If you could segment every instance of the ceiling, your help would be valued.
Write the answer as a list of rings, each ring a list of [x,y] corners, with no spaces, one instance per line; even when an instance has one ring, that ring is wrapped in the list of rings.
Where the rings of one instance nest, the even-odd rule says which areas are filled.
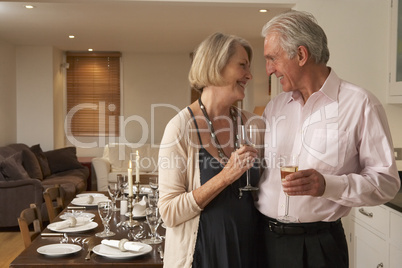
[[[99,51],[129,51],[143,53],[173,53],[193,50],[198,43],[211,33],[218,31],[230,34],[236,34],[250,41],[263,39],[260,35],[262,26],[273,16],[291,8],[285,4],[267,4],[254,1],[237,1],[233,3],[218,1],[202,1],[198,2],[170,1],[106,0],[63,0],[49,1],[18,1],[6,2],[0,1],[0,40],[14,45],[45,46],[52,46],[65,51],[85,51],[89,48]],[[26,4],[33,4],[35,9],[25,9]],[[267,13],[260,13],[259,9],[268,9]],[[69,39],[68,35],[75,35],[75,39]]]

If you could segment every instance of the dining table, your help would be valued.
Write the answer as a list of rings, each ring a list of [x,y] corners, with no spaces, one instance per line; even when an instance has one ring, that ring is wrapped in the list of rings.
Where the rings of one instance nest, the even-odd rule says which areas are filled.
[[[65,232],[69,240],[62,242],[64,234],[63,229],[58,232],[53,228],[49,229],[50,224],[42,231],[42,235],[35,238],[29,246],[19,255],[12,261],[9,267],[114,267],[118,266],[133,267],[163,267],[163,260],[160,252],[164,247],[164,242],[165,228],[160,224],[157,230],[158,236],[162,239],[162,243],[149,245],[144,244],[147,250],[146,254],[134,254],[128,257],[120,257],[120,255],[116,255],[117,257],[94,253],[92,249],[89,259],[86,259],[88,251],[88,247],[92,245],[99,248],[103,239],[118,240],[127,239],[130,241],[136,241],[141,243],[141,238],[133,238],[143,227],[144,233],[144,238],[150,236],[150,230],[145,217],[133,217],[133,221],[137,221],[138,225],[131,224],[132,228],[129,228],[130,224],[122,224],[127,223],[128,219],[127,215],[120,215],[120,211],[114,211],[109,223],[111,231],[115,233],[113,237],[101,238],[94,235],[103,231],[104,227],[98,212],[96,205],[78,206],[70,203],[56,218],[54,222],[58,222],[62,220],[63,216],[72,211],[82,211],[82,213],[91,213],[95,215],[93,219],[92,224],[97,226],[89,230],[74,232]],[[75,248],[82,247],[78,250],[74,250],[74,253],[57,255],[51,255],[39,253],[40,249],[48,247],[61,246],[68,245]],[[101,193],[107,196],[106,192],[84,192],[84,194],[97,194]]]

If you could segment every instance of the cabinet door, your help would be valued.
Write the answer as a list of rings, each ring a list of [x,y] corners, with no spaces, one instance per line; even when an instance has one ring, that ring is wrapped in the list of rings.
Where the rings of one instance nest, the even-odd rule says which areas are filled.
[[[402,264],[402,250],[398,248],[393,245],[390,245],[390,268],[400,268]]]
[[[354,233],[354,264],[354,268],[383,267],[387,267],[388,262],[387,261],[388,243],[382,238],[376,235],[372,232],[355,222],[354,223],[355,228]]]

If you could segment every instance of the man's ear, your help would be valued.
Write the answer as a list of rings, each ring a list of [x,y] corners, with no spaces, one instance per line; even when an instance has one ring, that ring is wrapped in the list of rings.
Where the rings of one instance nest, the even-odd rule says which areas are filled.
[[[299,66],[304,66],[306,63],[308,59],[309,53],[306,47],[304,46],[299,46],[298,48],[297,57],[298,55]]]

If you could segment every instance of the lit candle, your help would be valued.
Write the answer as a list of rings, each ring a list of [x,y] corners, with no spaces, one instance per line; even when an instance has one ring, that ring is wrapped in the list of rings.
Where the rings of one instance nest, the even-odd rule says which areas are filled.
[[[140,182],[139,167],[139,159],[140,157],[137,149],[136,154],[136,183],[139,183]]]
[[[129,190],[129,196],[132,197],[133,195],[133,187],[132,172],[132,162],[130,159],[129,163],[128,174]]]

